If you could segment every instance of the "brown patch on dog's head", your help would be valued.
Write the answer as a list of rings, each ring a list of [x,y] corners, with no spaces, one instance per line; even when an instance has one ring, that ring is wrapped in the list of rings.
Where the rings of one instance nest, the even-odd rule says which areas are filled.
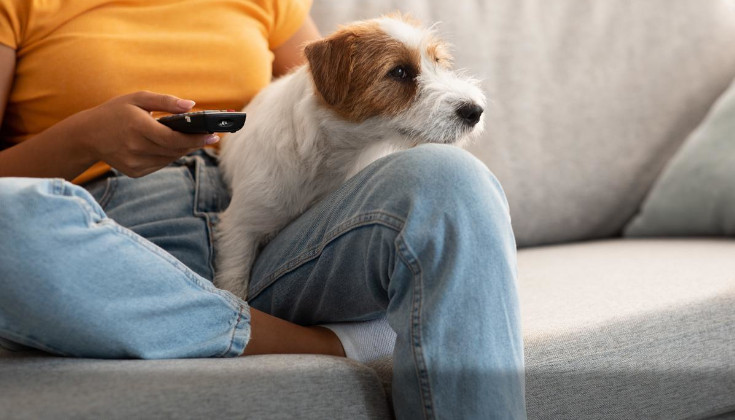
[[[306,46],[305,51],[316,90],[327,105],[343,118],[355,122],[359,122],[371,117],[380,115],[393,116],[410,107],[418,89],[416,79],[421,70],[421,55],[419,51],[410,47],[386,34],[376,22],[366,21],[344,27],[325,39],[314,42]]]

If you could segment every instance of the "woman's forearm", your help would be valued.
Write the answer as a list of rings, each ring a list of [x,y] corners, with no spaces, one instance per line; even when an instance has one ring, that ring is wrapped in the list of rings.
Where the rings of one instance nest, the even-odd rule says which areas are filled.
[[[4,150],[0,151],[0,177],[42,177],[49,178],[58,177],[71,180],[95,163],[93,155],[86,150],[83,140],[83,132],[78,127],[78,120],[84,116],[74,116],[60,122],[39,134],[26,140],[19,144]]]

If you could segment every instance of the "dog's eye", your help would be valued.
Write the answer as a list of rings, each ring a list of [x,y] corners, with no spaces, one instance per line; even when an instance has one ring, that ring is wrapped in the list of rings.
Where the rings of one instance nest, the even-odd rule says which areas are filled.
[[[403,66],[398,66],[394,68],[387,74],[391,77],[402,80],[407,78],[409,77],[408,70]]]

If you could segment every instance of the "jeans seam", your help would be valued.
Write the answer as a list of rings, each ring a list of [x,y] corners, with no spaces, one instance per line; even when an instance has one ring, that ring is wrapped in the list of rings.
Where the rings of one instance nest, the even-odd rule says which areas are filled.
[[[275,269],[272,273],[265,277],[263,284],[249,293],[249,300],[255,298],[264,290],[273,284],[277,279],[290,272],[300,267],[306,263],[318,257],[330,243],[347,232],[356,228],[376,224],[383,225],[396,231],[400,231],[405,223],[403,218],[387,212],[380,210],[357,215],[343,222],[325,234],[323,239],[319,243],[308,248],[293,258],[285,262]]]
[[[224,352],[219,355],[219,357],[223,357],[224,355],[228,354],[234,342],[234,338],[236,330],[241,318],[242,314],[241,309],[242,311],[242,307],[240,307],[237,313],[237,318],[234,324],[231,335],[230,336],[229,344],[227,348]]]
[[[230,335],[229,345],[225,351],[218,355],[218,357],[226,357],[231,350],[234,343],[236,333],[241,320],[243,317],[244,308],[243,305],[239,305],[237,313],[237,318],[233,326],[232,331]]]
[[[194,186],[194,191],[192,207],[194,216],[202,218],[205,223],[208,246],[207,264],[212,279],[215,275],[215,259],[214,228],[214,220],[217,215],[200,209],[201,187],[203,180],[211,181],[206,174],[207,168],[209,167],[202,156],[191,156],[189,161],[182,163],[189,168],[189,162],[193,167],[193,172],[190,168],[187,172]]]
[[[214,257],[214,248],[212,222],[209,213],[199,209],[201,190],[201,184],[206,169],[206,165],[203,158],[199,156],[194,156],[193,163],[195,176],[193,176],[194,194],[192,206],[194,215],[203,219],[205,223],[208,246],[207,264],[212,278],[215,276]]]
[[[423,273],[419,261],[410,249],[403,236],[396,237],[397,250],[399,257],[410,270],[414,278],[414,286],[412,292],[412,305],[410,330],[411,346],[416,372],[419,382],[424,418],[431,419],[435,417],[433,411],[433,401],[431,387],[428,378],[428,371],[422,350],[421,320],[423,288]]]
[[[104,210],[110,202],[117,187],[117,176],[108,176],[106,180],[106,184],[105,189],[99,201],[100,207]]]
[[[202,176],[202,171],[200,159],[197,157],[192,158],[193,171],[190,170],[190,175],[193,173],[192,179],[194,190],[192,207],[194,214],[198,216],[200,212],[199,210],[200,188],[200,183]]]
[[[214,250],[215,245],[213,239],[213,228],[211,218],[209,213],[201,213],[200,217],[204,219],[205,223],[207,240],[208,248],[207,246],[208,251],[207,262],[209,270],[210,270],[211,278],[214,278],[215,274],[214,260],[215,248]]]
[[[33,336],[25,335],[21,335],[5,328],[1,328],[0,331],[2,331],[1,336],[6,339],[19,344],[35,349],[62,356],[73,357],[74,355],[57,349],[54,347],[37,340]]]

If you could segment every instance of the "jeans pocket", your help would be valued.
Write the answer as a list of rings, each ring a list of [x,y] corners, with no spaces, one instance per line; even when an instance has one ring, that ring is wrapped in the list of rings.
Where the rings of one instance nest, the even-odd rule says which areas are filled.
[[[222,178],[217,163],[216,158],[201,150],[178,160],[177,163],[187,167],[193,181],[195,190],[195,198],[194,207],[195,215],[208,215],[212,220],[216,221],[220,212],[224,211],[229,204],[230,198],[230,194]]]

